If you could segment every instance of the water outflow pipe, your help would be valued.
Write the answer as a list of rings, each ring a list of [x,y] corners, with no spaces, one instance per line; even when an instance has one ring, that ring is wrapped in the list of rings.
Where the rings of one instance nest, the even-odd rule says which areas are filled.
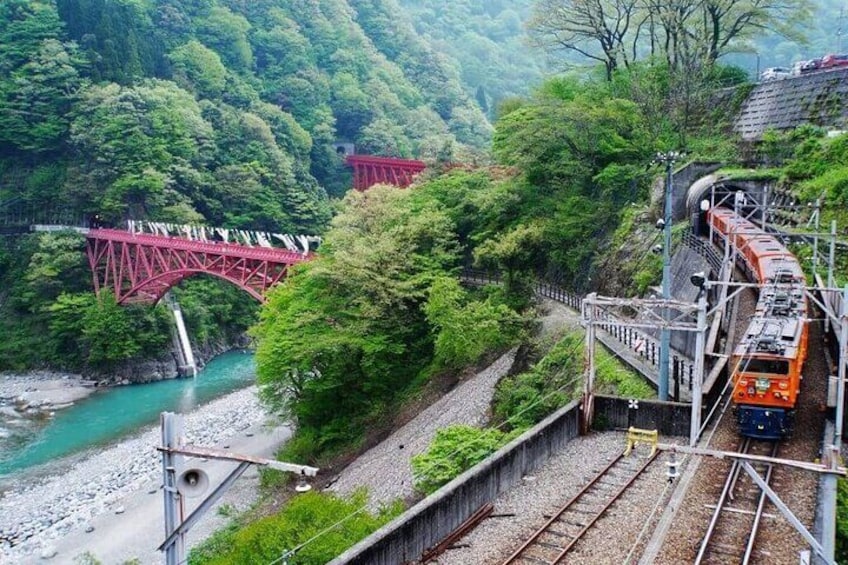
[[[171,308],[175,320],[176,334],[175,344],[179,360],[182,366],[179,368],[188,374],[190,372],[192,377],[196,376],[198,371],[193,352],[179,304],[171,293],[167,293],[166,298]]]

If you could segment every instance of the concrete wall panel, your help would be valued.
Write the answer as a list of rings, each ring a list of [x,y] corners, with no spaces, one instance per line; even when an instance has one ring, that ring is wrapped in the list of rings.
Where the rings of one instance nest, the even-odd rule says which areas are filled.
[[[332,561],[330,565],[352,564],[363,565],[395,565],[419,559],[423,552],[438,543],[485,503],[493,501],[497,495],[518,483],[524,475],[539,467],[579,433],[580,405],[575,400],[517,438],[487,459],[461,475],[432,495],[426,498],[397,518]]]

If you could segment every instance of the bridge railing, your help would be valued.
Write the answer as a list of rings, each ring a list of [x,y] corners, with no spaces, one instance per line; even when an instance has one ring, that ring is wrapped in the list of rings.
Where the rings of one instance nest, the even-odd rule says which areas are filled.
[[[625,346],[636,358],[652,367],[658,368],[660,355],[660,343],[651,336],[626,325],[624,321],[607,312],[599,313],[604,322],[599,328],[612,338]],[[580,313],[583,307],[583,298],[555,284],[542,280],[537,280],[534,284],[535,294],[558,302]],[[691,392],[695,370],[693,361],[681,355],[672,353],[670,376],[674,385],[673,396],[678,397],[681,385]],[[461,275],[463,282],[474,285],[503,284],[503,278],[500,273],[474,269],[464,269]],[[629,363],[629,359],[623,359]]]
[[[71,211],[66,207],[54,207],[36,206],[18,197],[10,200],[0,201],[0,227],[14,227],[21,228],[21,231],[29,231],[28,226],[39,225],[59,225],[73,227],[85,227],[87,224],[85,216]]]

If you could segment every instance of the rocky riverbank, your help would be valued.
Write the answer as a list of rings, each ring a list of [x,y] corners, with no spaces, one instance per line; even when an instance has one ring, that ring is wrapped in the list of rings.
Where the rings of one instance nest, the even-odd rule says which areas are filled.
[[[49,417],[55,411],[69,406],[93,393],[95,382],[76,375],[43,371],[24,375],[8,374],[0,375],[0,441],[11,436],[15,428],[26,425],[28,420]]]
[[[0,499],[0,563],[30,563],[59,551],[54,562],[65,563],[97,544],[112,544],[95,552],[97,557],[111,563],[137,556],[145,563],[156,562],[156,541],[161,533],[161,496],[155,496],[161,483],[161,461],[155,446],[160,443],[159,426],[153,426],[136,436],[90,454],[74,462],[51,463],[51,471],[47,478],[33,479],[37,471],[6,478],[5,491]],[[223,397],[199,408],[185,417],[186,442],[198,445],[221,445],[239,453],[244,441],[252,441],[264,432],[261,428],[267,417],[256,396],[256,387],[250,387]],[[145,507],[152,524],[149,536],[141,536],[139,520],[120,517],[132,505]],[[272,438],[262,448],[270,451],[281,438]],[[108,526],[116,535],[105,535],[101,530]],[[145,496],[143,504],[132,501]],[[87,535],[95,529],[99,530],[97,535]],[[124,552],[119,560],[114,552]]]

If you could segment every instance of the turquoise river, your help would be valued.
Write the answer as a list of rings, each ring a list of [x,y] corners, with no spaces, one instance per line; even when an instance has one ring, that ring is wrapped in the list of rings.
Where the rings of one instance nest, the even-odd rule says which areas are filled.
[[[87,398],[68,408],[57,411],[53,417],[43,422],[18,429],[14,436],[5,439],[0,454],[0,477],[108,443],[158,422],[160,411],[187,412],[222,395],[255,383],[255,370],[253,355],[239,352],[231,352],[214,358],[196,378],[174,379],[147,384],[116,387],[99,390]]]

